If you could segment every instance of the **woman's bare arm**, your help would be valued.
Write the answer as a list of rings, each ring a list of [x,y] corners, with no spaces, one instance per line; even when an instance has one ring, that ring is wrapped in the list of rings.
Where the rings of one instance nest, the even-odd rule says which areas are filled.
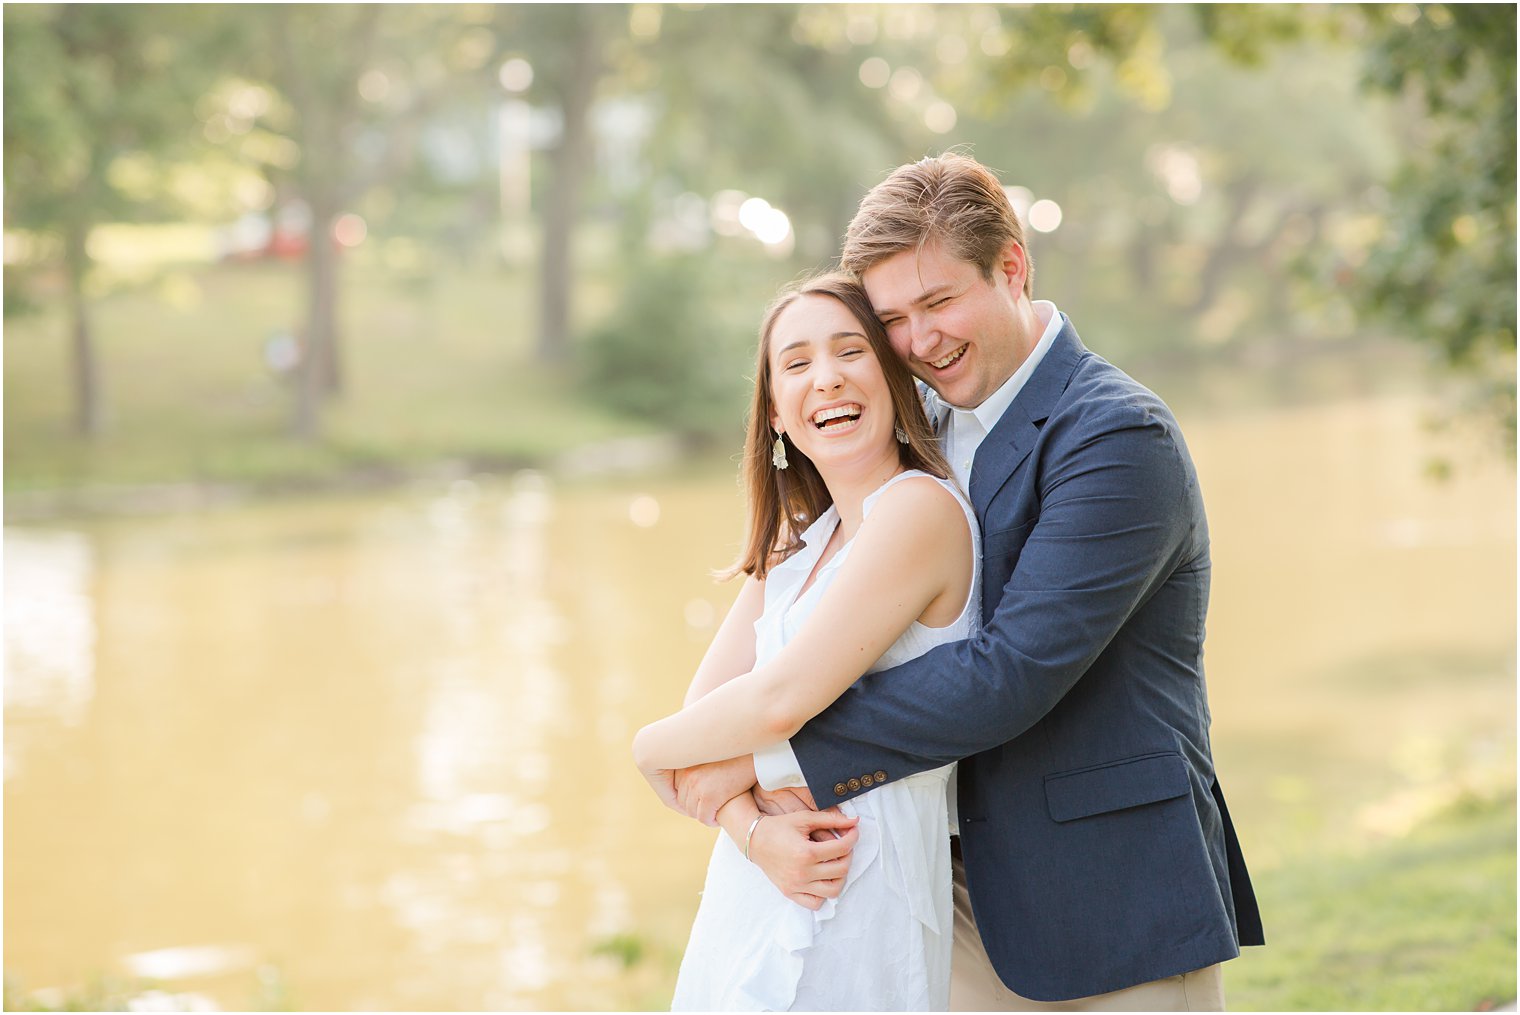
[[[943,595],[962,601],[968,590],[972,551],[968,525],[960,505],[951,494],[930,479],[904,481],[884,494],[860,529],[848,558],[797,636],[770,662],[722,684],[675,714],[642,729],[634,741],[635,759],[644,771],[679,768],[738,756],[787,738],[841,695],[906,629]]]
[[[685,696],[684,704],[689,705],[720,685],[754,668],[756,657],[755,624],[764,611],[764,580],[748,577],[701,661]]]

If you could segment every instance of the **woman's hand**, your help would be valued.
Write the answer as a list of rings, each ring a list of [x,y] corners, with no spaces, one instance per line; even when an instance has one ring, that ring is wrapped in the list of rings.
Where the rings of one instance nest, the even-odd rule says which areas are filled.
[[[764,816],[756,826],[750,838],[750,858],[788,899],[811,910],[819,910],[826,898],[837,898],[842,891],[854,847],[859,837],[858,818],[845,815],[836,810],[822,811],[800,810],[790,813]]]

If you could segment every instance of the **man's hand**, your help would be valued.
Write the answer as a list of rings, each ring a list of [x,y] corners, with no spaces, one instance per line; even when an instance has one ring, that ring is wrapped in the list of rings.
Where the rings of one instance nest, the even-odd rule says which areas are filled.
[[[650,771],[640,771],[650,784],[656,794],[665,805],[678,812],[682,810],[678,802],[675,784],[676,770],[661,769]]]
[[[836,810],[824,811],[803,810],[761,818],[750,839],[750,858],[788,899],[811,910],[819,910],[826,898],[836,898],[842,892],[853,849],[859,837],[858,818],[846,816]]]
[[[752,755],[745,755],[740,757],[680,770],[674,772],[674,808],[710,827],[717,826],[716,813],[725,803],[754,786],[756,781]]]
[[[806,788],[783,788],[771,791],[756,786],[752,791],[756,804],[762,812],[768,815],[773,815],[817,810],[813,797]]]

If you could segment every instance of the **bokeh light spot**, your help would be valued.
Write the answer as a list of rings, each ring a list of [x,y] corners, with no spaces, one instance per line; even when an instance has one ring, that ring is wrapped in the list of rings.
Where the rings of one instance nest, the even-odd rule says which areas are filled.
[[[531,65],[526,60],[519,58],[512,58],[502,64],[498,73],[499,84],[507,91],[513,93],[519,93],[524,91],[532,84],[534,73]]]
[[[333,228],[333,234],[338,243],[345,247],[355,247],[364,241],[367,235],[367,225],[362,217],[352,213],[348,213],[339,217]]]
[[[634,498],[630,503],[628,511],[630,520],[634,525],[643,528],[651,528],[657,524],[661,513],[660,504],[653,496],[641,495]]]
[[[889,90],[893,97],[901,101],[907,102],[913,100],[919,93],[923,85],[923,78],[919,71],[912,67],[902,67],[892,74],[889,84]]]
[[[957,113],[953,106],[942,100],[931,104],[924,112],[924,122],[931,131],[941,134],[947,133],[955,127],[957,120]]]
[[[886,86],[891,76],[890,66],[882,57],[871,57],[862,62],[859,69],[859,77],[862,83],[868,87],[878,89]]]
[[[1045,233],[1051,232],[1058,228],[1062,220],[1062,212],[1060,207],[1055,201],[1048,199],[1041,199],[1030,205],[1028,212],[1029,225],[1037,231]]]

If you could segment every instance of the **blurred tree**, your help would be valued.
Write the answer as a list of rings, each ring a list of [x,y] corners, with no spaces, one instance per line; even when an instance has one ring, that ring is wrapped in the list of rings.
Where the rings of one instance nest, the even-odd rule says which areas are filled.
[[[548,155],[549,167],[540,219],[539,302],[536,354],[539,362],[554,363],[568,359],[575,235],[584,206],[585,192],[595,156],[591,117],[592,104],[610,67],[608,53],[615,40],[628,33],[629,8],[624,5],[584,4],[501,5],[498,16],[501,36],[512,50],[530,51],[533,76],[529,96],[546,101],[560,113],[560,133]]]
[[[1347,336],[1344,326],[1305,316],[1299,302],[1308,296],[1297,266],[1337,231],[1342,208],[1357,206],[1372,183],[1395,163],[1384,113],[1357,91],[1354,55],[1310,38],[1279,46],[1271,63],[1247,67],[1233,45],[1221,45],[1189,7],[1133,23],[1119,7],[1116,28],[1090,9],[1065,22],[1044,8],[1031,14],[1044,45],[1035,45],[1020,19],[965,25],[967,48],[985,54],[1016,46],[1030,49],[1034,72],[967,74],[951,93],[965,110],[967,132],[985,138],[976,154],[1008,171],[1005,182],[1028,189],[1027,199],[1054,199],[1064,212],[1053,232],[1031,231],[1037,285],[1055,279],[1054,295],[1092,322],[1110,323],[1114,351],[1177,360],[1215,348],[1281,359],[1306,344]],[[1116,39],[1124,39],[1125,55],[1104,55]],[[1018,92],[987,92],[988,79]]]
[[[271,5],[237,9],[243,43],[239,73],[273,87],[280,99],[257,117],[258,136],[233,140],[245,157],[260,160],[266,172],[309,209],[305,341],[293,430],[307,441],[319,435],[322,404],[342,389],[343,377],[339,320],[338,221],[373,185],[404,173],[416,159],[421,131],[441,105],[463,92],[482,93],[495,37],[470,10],[447,6],[362,4],[358,5]]]
[[[628,26],[608,51],[609,75],[646,116],[645,157],[610,200],[622,227],[622,256],[636,267],[621,278],[622,290],[605,321],[594,326],[576,351],[587,383],[625,411],[665,421],[686,434],[733,437],[744,385],[735,383],[751,370],[755,328],[765,302],[785,278],[832,261],[859,197],[884,167],[901,158],[904,130],[875,92],[858,81],[861,49],[844,34],[845,16],[835,7],[818,16],[812,8],[787,5],[696,7],[641,5],[628,11]],[[758,197],[786,215],[791,232],[763,239],[734,219],[739,201]]]
[[[730,296],[745,289],[733,276],[743,273],[747,265],[688,253],[640,258],[633,265],[613,312],[584,338],[583,380],[601,403],[633,417],[654,421],[691,438],[734,437],[740,430],[734,409],[745,404],[746,374],[753,371],[754,318],[761,307],[758,298],[751,307]]]
[[[214,77],[228,37],[208,8],[137,5],[20,5],[4,11],[4,213],[6,227],[27,230],[54,243],[63,271],[71,335],[75,426],[83,436],[97,435],[104,422],[104,392],[91,313],[92,269],[89,240],[92,228],[104,221],[132,217],[136,204],[113,169],[132,156],[166,157],[190,149],[197,141],[193,102]],[[7,269],[7,288],[14,284]]]
[[[296,194],[305,201],[310,213],[308,240],[308,310],[304,331],[306,353],[302,360],[295,429],[303,437],[315,437],[321,400],[342,387],[337,310],[337,272],[334,228],[338,215],[352,197],[361,100],[358,81],[371,59],[381,7],[367,4],[348,6],[278,6],[267,10],[272,80],[291,108],[290,134],[301,152],[292,173]]]
[[[860,69],[877,37],[877,16],[835,6],[758,5],[741,7],[666,8],[657,29],[634,54],[630,74],[637,86],[657,96],[657,117],[649,147],[659,154],[657,187],[668,194],[690,191],[706,195],[733,188],[765,199],[791,218],[794,238],[789,270],[833,261],[859,198],[886,170],[935,136],[918,120],[890,107],[879,92],[860,81]]]
[[[1294,265],[1332,264],[1299,293],[1304,304],[1331,313],[1332,294],[1343,289],[1365,325],[1375,320],[1430,345],[1473,379],[1513,445],[1515,430],[1515,124],[1515,11],[1512,6],[1412,4],[1329,7],[1206,4],[1181,10],[1137,5],[1048,5],[1008,12],[971,7],[964,16],[970,52],[988,56],[970,76],[941,69],[938,77],[985,117],[1042,90],[1063,104],[1067,114],[1045,116],[1047,134],[1078,150],[1104,150],[1091,128],[1114,141],[1122,174],[1091,164],[1076,176],[1100,181],[1111,209],[1132,208],[1132,277],[1148,298],[1157,291],[1156,263],[1191,264],[1185,298],[1174,304],[1215,340],[1268,311],[1279,320],[1292,321],[1287,284],[1261,286],[1252,271],[1288,283]],[[1361,60],[1365,81],[1400,104],[1396,113],[1381,118],[1326,69],[1350,56]],[[1177,182],[1197,169],[1205,186],[1197,199],[1139,193],[1125,181]],[[1195,48],[1197,33],[1248,72],[1222,77]],[[1007,164],[1038,169],[1043,146],[1010,151]],[[1152,132],[1144,173],[1135,172],[1135,130]],[[1259,310],[1244,314],[1222,308],[1223,294],[1235,303],[1254,287]],[[1035,246],[1060,245],[1089,230],[1072,223]],[[1046,176],[1051,191],[1081,187]],[[1183,256],[1156,258],[1158,247]]]
[[[1431,4],[1372,8],[1367,14],[1375,42],[1368,56],[1368,77],[1374,86],[1401,97],[1407,110],[1408,157],[1390,185],[1387,227],[1375,245],[1360,281],[1368,305],[1396,330],[1435,345],[1452,365],[1477,379],[1482,406],[1501,421],[1513,452],[1516,427],[1516,9],[1513,5]]]

